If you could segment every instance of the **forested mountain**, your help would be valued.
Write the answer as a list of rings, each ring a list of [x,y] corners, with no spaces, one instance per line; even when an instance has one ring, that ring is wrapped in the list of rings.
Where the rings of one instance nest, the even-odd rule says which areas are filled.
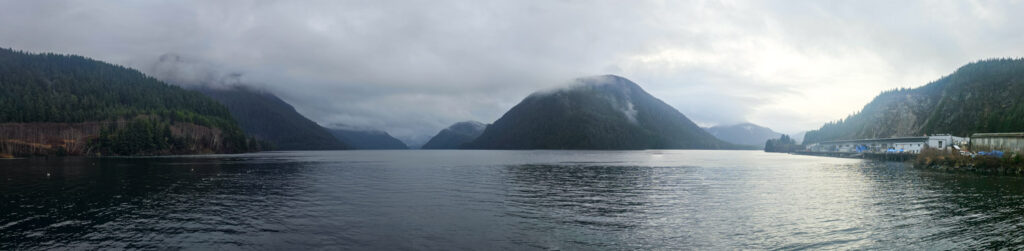
[[[224,104],[245,132],[259,139],[270,142],[278,150],[337,150],[350,148],[344,143],[340,141],[325,128],[298,113],[292,106],[272,94],[242,86],[231,86],[229,87],[200,87],[196,90]]]
[[[131,69],[78,56],[69,55],[24,53],[8,49],[0,49],[0,101],[0,153],[20,155],[33,154],[117,154],[121,155],[251,151],[261,147],[257,142],[246,138],[225,107],[200,93],[169,85]]]
[[[466,121],[456,123],[442,130],[428,141],[421,149],[457,149],[462,148],[463,145],[474,140],[482,134],[487,125],[483,123],[475,121]]]
[[[410,149],[407,145],[400,140],[396,139],[386,132],[377,130],[368,130],[348,128],[328,128],[327,130],[340,141],[344,143],[353,149],[374,150],[401,149]]]
[[[760,148],[764,147],[767,140],[770,139],[779,138],[782,134],[765,127],[750,123],[739,123],[741,124],[729,125],[723,125],[706,128],[704,129],[719,139],[733,144],[753,146]]]
[[[638,85],[627,79],[612,75],[578,78],[571,87],[557,90],[536,92],[527,97],[490,126],[475,140],[466,146],[471,148],[494,149],[712,149],[731,148],[735,146],[718,139],[703,130],[674,108],[647,93]]]
[[[1015,132],[1024,130],[1024,59],[992,59],[971,63],[961,67],[951,74],[918,88],[889,90],[882,93],[869,103],[859,112],[839,121],[827,123],[819,129],[807,133],[804,139],[804,144],[832,140],[889,137],[947,133],[959,136],[968,136],[973,133],[984,132]]]

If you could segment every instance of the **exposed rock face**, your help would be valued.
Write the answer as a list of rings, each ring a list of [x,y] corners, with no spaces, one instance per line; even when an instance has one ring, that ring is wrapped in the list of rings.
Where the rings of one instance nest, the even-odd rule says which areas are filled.
[[[634,82],[618,76],[606,75],[576,79],[570,87],[556,90],[536,92],[526,98],[491,125],[474,141],[465,145],[470,148],[493,149],[717,149],[735,147],[718,139],[704,131],[674,108],[647,93]]]
[[[0,48],[0,131],[0,153],[6,156],[23,155],[106,154],[127,155],[156,155],[194,153],[232,153],[263,150],[259,141],[246,137],[225,106],[204,95],[162,82],[133,69],[79,56],[47,53],[37,54]]]
[[[102,130],[111,128],[124,127],[130,120],[121,119],[114,121],[106,121],[71,123],[0,123],[0,152],[16,156],[51,155],[57,154],[66,155],[89,155],[99,153],[92,142],[100,135]],[[220,129],[188,123],[174,123],[169,128],[172,136],[184,142],[183,147],[172,151],[148,153],[152,154],[203,154],[223,152],[228,151],[221,139],[224,138],[224,132]]]

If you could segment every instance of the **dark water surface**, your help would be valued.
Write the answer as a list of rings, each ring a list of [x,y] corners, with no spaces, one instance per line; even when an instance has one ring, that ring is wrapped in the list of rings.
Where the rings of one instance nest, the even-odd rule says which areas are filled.
[[[1024,178],[954,174],[915,170],[904,164],[743,151],[321,151],[317,152],[278,152],[238,155],[146,158],[67,158],[0,160],[0,250],[20,249],[175,248],[198,249],[442,249],[839,249],[982,249],[1024,246]]]

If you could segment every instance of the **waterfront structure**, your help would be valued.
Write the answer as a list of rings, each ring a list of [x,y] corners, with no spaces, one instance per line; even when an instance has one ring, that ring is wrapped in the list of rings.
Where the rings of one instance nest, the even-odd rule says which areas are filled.
[[[810,152],[835,153],[909,153],[914,154],[919,153],[924,149],[929,148],[945,150],[951,150],[968,143],[968,138],[962,137],[958,137],[946,134],[941,134],[937,135],[913,137],[902,137],[871,139],[843,140],[821,142],[809,145],[806,150]]]
[[[963,146],[967,146],[969,144],[970,138],[964,137],[958,137],[947,134],[938,134],[934,135],[928,136],[928,143],[927,147],[932,148],[944,150],[959,150],[959,147]]]
[[[1018,132],[1014,133],[976,133],[971,135],[970,146],[972,151],[992,151],[1015,152],[1019,153],[1024,152],[1024,132]]]

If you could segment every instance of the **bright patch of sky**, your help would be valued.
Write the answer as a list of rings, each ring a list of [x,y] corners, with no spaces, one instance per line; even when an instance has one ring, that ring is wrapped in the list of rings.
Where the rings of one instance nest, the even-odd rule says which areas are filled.
[[[22,50],[77,54],[131,67],[161,78],[220,75],[276,93],[308,117],[324,125],[337,124],[380,129],[414,144],[455,122],[469,120],[492,122],[530,93],[563,85],[580,76],[614,74],[627,77],[703,126],[749,121],[786,133],[812,129],[855,112],[883,90],[924,85],[970,62],[987,58],[1024,56],[1024,3],[1018,1],[437,1],[107,1],[0,1],[0,46]],[[161,56],[170,54],[182,57],[180,70],[154,67]],[[170,71],[187,76],[168,76]]]

